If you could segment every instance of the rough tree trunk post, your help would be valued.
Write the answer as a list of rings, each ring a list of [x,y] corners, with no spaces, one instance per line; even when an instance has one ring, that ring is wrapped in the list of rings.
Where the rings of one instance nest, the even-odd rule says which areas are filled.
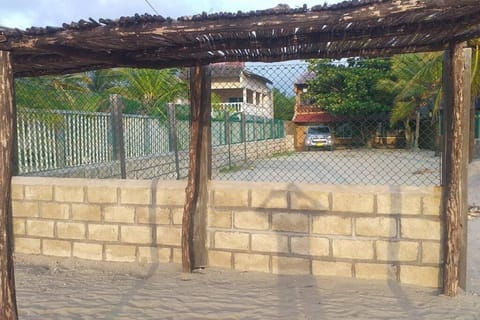
[[[13,255],[13,242],[11,200],[11,181],[12,176],[14,129],[15,119],[14,94],[14,84],[10,53],[5,51],[0,51],[0,319],[12,320],[18,318],[16,302]]]
[[[198,65],[190,69],[190,93],[191,108],[190,131],[189,166],[189,172],[186,190],[186,199],[182,223],[182,266],[184,272],[190,272],[195,268],[206,267],[207,261],[206,238],[207,204],[208,200],[208,185],[211,178],[211,105],[210,97],[211,95],[211,68]]]
[[[470,62],[466,63],[468,51],[464,51],[464,44],[451,44],[444,56],[443,81],[445,104],[445,115],[444,162],[443,201],[442,205],[444,216],[446,237],[445,241],[444,286],[444,294],[455,297],[459,285],[464,288],[466,284],[466,250],[467,222],[466,216],[467,206],[467,169],[468,159],[469,101],[470,70],[469,71]]]

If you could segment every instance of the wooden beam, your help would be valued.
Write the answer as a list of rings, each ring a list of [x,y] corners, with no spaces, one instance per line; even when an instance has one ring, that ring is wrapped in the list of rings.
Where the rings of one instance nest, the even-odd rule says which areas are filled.
[[[186,191],[186,199],[182,223],[182,266],[184,272],[190,272],[195,268],[204,267],[207,262],[206,237],[206,220],[208,196],[208,184],[211,177],[210,160],[211,156],[210,139],[210,118],[211,114],[210,97],[210,80],[211,73],[210,68],[202,67],[201,65],[197,65],[190,70],[190,100],[191,104],[190,135],[189,164],[189,173]]]
[[[18,318],[15,289],[14,270],[14,266],[12,254],[13,250],[12,212],[11,201],[11,183],[13,163],[13,149],[15,117],[14,94],[14,81],[12,69],[11,53],[4,51],[0,51],[0,319],[12,320]]]
[[[466,274],[466,245],[467,221],[466,217],[467,205],[467,188],[468,142],[468,116],[469,110],[466,106],[466,102],[470,97],[465,96],[465,86],[469,86],[468,77],[465,77],[466,71],[465,54],[463,50],[465,44],[450,43],[448,51],[444,54],[443,69],[443,82],[445,105],[444,173],[442,205],[445,224],[445,238],[444,291],[446,295],[453,296],[457,294],[459,284],[465,288]]]

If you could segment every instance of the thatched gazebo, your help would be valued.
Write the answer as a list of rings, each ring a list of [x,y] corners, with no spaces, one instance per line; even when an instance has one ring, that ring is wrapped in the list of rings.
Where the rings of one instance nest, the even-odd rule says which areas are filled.
[[[444,269],[444,292],[449,295],[455,295],[458,283],[465,285],[466,227],[466,172],[470,131],[469,50],[464,50],[466,41],[480,36],[480,0],[352,0],[336,4],[291,9],[286,6],[251,12],[201,14],[174,20],[160,16],[138,15],[117,19],[83,20],[58,27],[32,28],[25,30],[0,28],[0,311],[0,318],[15,319],[16,315],[12,254],[11,209],[11,185],[15,122],[14,77],[61,74],[116,67],[162,68],[175,67],[191,67],[191,130],[190,171],[183,222],[183,263],[185,272],[204,259],[202,244],[193,242],[193,232],[200,234],[199,239],[205,236],[201,222],[205,213],[204,201],[210,176],[208,144],[210,133],[210,79],[209,64],[230,61],[269,62],[313,58],[338,58],[356,56],[387,56],[396,54],[445,50],[444,75],[446,133],[443,142],[445,148],[443,163],[443,204],[446,245],[446,255]]]

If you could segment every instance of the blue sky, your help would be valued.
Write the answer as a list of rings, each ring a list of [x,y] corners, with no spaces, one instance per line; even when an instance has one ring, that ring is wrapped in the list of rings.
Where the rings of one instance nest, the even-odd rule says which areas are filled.
[[[43,27],[48,25],[53,26],[60,26],[64,22],[77,21],[91,17],[95,19],[102,18],[114,19],[123,16],[146,13],[155,14],[146,2],[150,2],[160,15],[175,18],[186,15],[191,15],[203,12],[235,12],[239,10],[245,11],[270,8],[280,3],[287,3],[291,8],[300,7],[305,3],[309,7],[326,2],[330,4],[339,2],[339,0],[259,0],[169,0],[55,0],[0,0],[0,26],[24,29],[31,26]]]

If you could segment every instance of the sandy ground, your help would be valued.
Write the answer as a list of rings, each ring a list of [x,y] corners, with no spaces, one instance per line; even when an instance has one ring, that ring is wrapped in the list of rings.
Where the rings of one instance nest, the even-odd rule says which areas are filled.
[[[214,269],[209,269],[203,273],[181,274],[178,265],[159,265],[150,275],[144,276],[87,268],[44,267],[27,264],[17,265],[17,290],[20,319],[340,319],[480,319],[480,297],[473,295],[462,295],[452,298],[439,295],[435,290],[409,286],[401,286],[394,282],[380,282],[306,276],[281,276],[257,273],[244,273]]]
[[[108,264],[71,260],[58,260],[42,257],[17,256],[16,275],[17,296],[20,319],[227,319],[471,319],[480,319],[480,218],[469,219],[469,270],[470,286],[467,292],[452,298],[443,296],[436,290],[418,287],[401,285],[395,282],[364,281],[348,279],[305,276],[282,276],[258,273],[244,273],[210,268],[199,273],[181,274],[179,265],[138,266],[121,264]],[[469,204],[480,205],[480,160],[470,166],[469,193]]]

